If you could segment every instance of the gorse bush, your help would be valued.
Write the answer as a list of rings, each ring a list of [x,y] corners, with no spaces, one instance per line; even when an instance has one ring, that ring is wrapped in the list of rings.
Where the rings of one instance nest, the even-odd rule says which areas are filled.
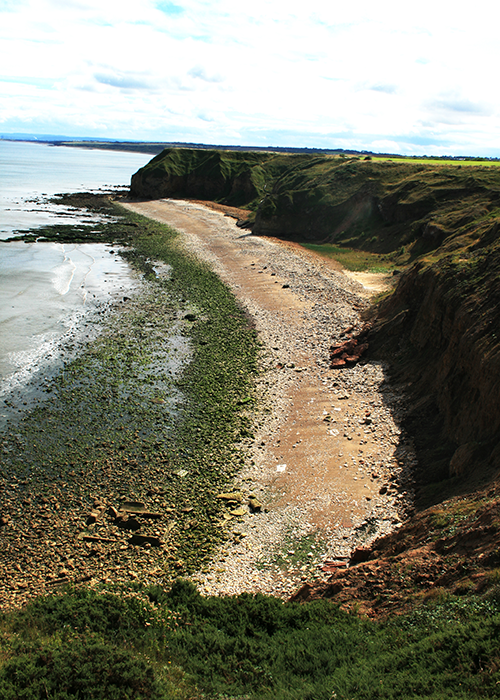
[[[90,589],[81,588],[70,595],[49,597],[36,599],[16,616],[14,630],[19,631],[34,626],[41,631],[51,634],[59,630],[66,629],[81,632],[90,632],[123,638],[144,629],[154,619],[154,611],[141,598],[120,596],[109,593],[96,594]]]
[[[496,602],[475,597],[448,598],[416,609],[413,613],[379,622],[349,614],[327,600],[300,605],[261,595],[242,595],[235,597],[202,597],[191,583],[180,579],[168,590],[137,585],[124,591],[80,589],[33,601],[25,609],[3,616],[0,652],[0,698],[26,698],[30,700],[87,698],[216,699],[330,700],[424,698],[500,698],[500,609]]]
[[[151,699],[158,700],[168,697],[166,685],[156,678],[153,668],[142,659],[136,657],[125,649],[118,649],[106,644],[78,639],[74,640],[61,646],[53,644],[42,644],[38,646],[23,646],[16,650],[16,655],[4,665],[0,678],[0,697],[7,700],[50,698],[56,700],[63,700],[75,698],[91,698],[95,700]]]

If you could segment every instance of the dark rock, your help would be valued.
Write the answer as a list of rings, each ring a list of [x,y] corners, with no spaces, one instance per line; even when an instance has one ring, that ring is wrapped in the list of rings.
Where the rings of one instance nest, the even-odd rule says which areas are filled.
[[[102,515],[102,511],[98,510],[94,509],[96,510],[92,510],[90,514],[88,515],[86,520],[86,524],[89,525],[96,523],[97,521],[101,516]]]
[[[120,518],[116,523],[120,529],[129,530],[135,531],[141,528],[141,524],[134,518]]]
[[[133,537],[129,541],[130,544],[135,545],[140,545],[149,544],[152,546],[158,547],[162,546],[162,542],[158,537],[141,535],[136,535],[131,536]]]
[[[251,497],[248,502],[251,512],[255,513],[256,512],[261,512],[262,508],[262,504],[258,501],[258,499]]]
[[[349,565],[352,565],[368,561],[372,554],[371,548],[363,547],[359,547],[354,550],[349,561]]]

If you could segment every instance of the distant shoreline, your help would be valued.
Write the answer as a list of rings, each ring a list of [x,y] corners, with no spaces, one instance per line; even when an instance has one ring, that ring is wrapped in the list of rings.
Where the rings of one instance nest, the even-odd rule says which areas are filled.
[[[29,138],[7,138],[3,136],[0,141],[8,141],[49,144],[48,145],[93,149],[148,153],[157,155],[167,148],[186,148],[191,149],[252,152],[267,152],[287,154],[297,154],[326,155],[363,158],[407,160],[412,161],[447,162],[486,163],[499,161],[500,158],[472,156],[450,156],[418,155],[412,156],[401,154],[360,151],[349,149],[337,149],[285,146],[251,146],[208,144],[188,142],[149,142],[93,140],[89,139],[74,140],[63,137]]]

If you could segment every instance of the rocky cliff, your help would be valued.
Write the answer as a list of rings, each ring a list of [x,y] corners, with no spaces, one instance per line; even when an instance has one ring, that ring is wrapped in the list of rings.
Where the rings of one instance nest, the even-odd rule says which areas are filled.
[[[410,403],[408,427],[415,436],[420,456],[420,492],[423,505],[443,497],[443,489],[465,488],[470,479],[484,479],[500,468],[500,278],[500,171],[499,167],[427,164],[340,157],[167,149],[132,177],[132,197],[188,197],[247,207],[255,235],[272,235],[300,241],[328,242],[346,248],[374,253],[386,264],[397,263],[402,271],[394,292],[371,310],[373,329],[369,340],[371,356],[390,361],[395,380],[405,383]]]
[[[375,323],[370,337],[372,356],[390,359],[394,378],[405,383],[410,406],[407,422],[420,450],[420,482],[422,494],[430,497],[429,485],[452,479],[452,483],[469,483],[471,479],[486,478],[500,469],[500,244],[497,221],[491,219],[458,237],[449,236],[432,256],[423,257],[403,274],[393,294],[379,304],[375,311]]]

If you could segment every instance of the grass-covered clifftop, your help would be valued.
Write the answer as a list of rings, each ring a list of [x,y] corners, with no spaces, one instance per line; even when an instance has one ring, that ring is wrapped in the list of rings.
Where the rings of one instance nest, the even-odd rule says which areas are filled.
[[[419,162],[338,156],[293,155],[170,148],[159,154],[132,177],[130,196],[137,198],[184,197],[211,200],[248,209],[250,218],[255,217],[253,232],[259,235],[273,235],[300,240],[349,246],[382,254],[401,252],[401,262],[407,262],[437,247],[449,236],[468,226],[490,220],[500,206],[500,169],[494,164]]]
[[[258,197],[263,185],[262,165],[270,158],[269,154],[240,152],[170,148],[163,151],[132,176],[130,195],[135,198],[155,199],[165,197],[187,197],[219,201],[235,206],[247,205]]]

